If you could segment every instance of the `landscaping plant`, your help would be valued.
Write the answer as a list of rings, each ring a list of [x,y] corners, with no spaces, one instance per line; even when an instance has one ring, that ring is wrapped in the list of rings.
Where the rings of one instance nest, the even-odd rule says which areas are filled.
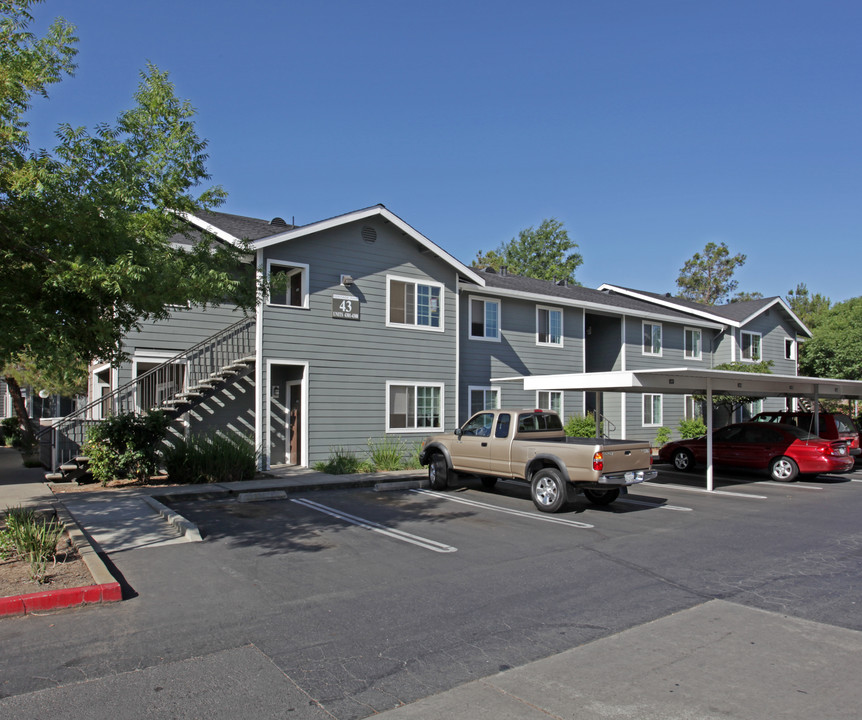
[[[671,429],[665,426],[663,426],[658,428],[654,443],[654,447],[660,447],[670,441],[671,435]]]
[[[684,419],[679,421],[678,428],[682,439],[692,439],[704,436],[707,432],[707,428],[703,421],[697,417],[693,419]]]
[[[570,416],[564,425],[564,431],[567,436],[572,437],[583,437],[587,438],[596,437],[596,421],[594,413],[590,412],[585,415],[574,414]],[[603,427],[604,423],[602,421],[599,428],[600,434],[603,434]]]
[[[53,517],[49,520],[37,517],[33,510],[22,508],[7,508],[5,512],[5,528],[0,534],[0,554],[5,558],[17,556],[29,562],[31,579],[42,585],[46,581],[48,564],[55,558],[57,544],[64,530],[63,525]]]
[[[313,464],[313,468],[317,471],[335,475],[340,474],[352,474],[360,471],[362,462],[352,450],[339,447],[331,450],[332,455],[325,461],[319,461]]]
[[[169,447],[162,451],[162,460],[170,481],[183,484],[233,482],[253,479],[255,475],[258,455],[251,440],[242,436],[229,437],[216,433],[192,435],[187,438],[171,438]]]
[[[87,429],[87,441],[81,449],[89,459],[89,468],[95,479],[106,485],[109,480],[130,477],[144,482],[157,471],[159,463],[159,447],[172,420],[161,410],[153,410],[142,414],[127,413],[110,416]]]

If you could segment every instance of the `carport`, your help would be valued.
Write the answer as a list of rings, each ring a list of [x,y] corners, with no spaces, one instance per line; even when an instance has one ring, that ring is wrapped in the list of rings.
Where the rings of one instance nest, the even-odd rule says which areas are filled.
[[[757,397],[810,397],[817,409],[821,399],[862,399],[862,381],[740,372],[723,370],[685,368],[561,374],[497,378],[491,382],[522,381],[524,390],[568,390],[575,391],[637,393],[688,394],[705,396],[707,407],[712,408],[713,394],[724,394]],[[714,491],[712,447],[713,419],[711,412],[707,412],[707,463],[706,490]]]

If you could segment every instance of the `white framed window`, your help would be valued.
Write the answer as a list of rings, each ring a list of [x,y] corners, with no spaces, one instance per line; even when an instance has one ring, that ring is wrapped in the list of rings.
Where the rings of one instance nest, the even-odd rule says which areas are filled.
[[[692,420],[697,419],[704,420],[704,401],[697,399],[692,395],[684,395],[684,415],[686,420]]]
[[[662,356],[662,325],[657,323],[643,322],[643,340],[642,351],[644,355]]]
[[[662,425],[662,416],[663,396],[660,394],[643,394],[643,427],[656,427]]]
[[[790,360],[796,360],[797,354],[797,344],[795,339],[791,338],[785,338],[785,359]]]
[[[761,345],[762,343],[762,337],[760,333],[742,331],[741,336],[741,359],[745,361],[758,362],[762,359]]]
[[[700,329],[687,327],[684,330],[684,357],[687,359],[700,360],[702,357],[702,333]]]
[[[422,432],[443,430],[443,399],[444,385],[440,383],[422,383],[386,381],[386,404],[387,408],[386,432]]]
[[[471,386],[468,388],[469,394],[470,406],[469,411],[471,415],[486,409],[498,409],[500,406],[500,388],[497,386]]]
[[[500,302],[496,300],[489,300],[471,297],[469,303],[469,318],[470,338],[474,339],[496,341],[500,341]]]
[[[443,332],[443,318],[444,286],[439,283],[387,275],[387,326],[416,328]]]
[[[563,415],[563,391],[537,391],[536,396],[536,407],[545,410],[549,410],[555,412],[562,417]]]
[[[267,260],[267,276],[270,284],[268,304],[272,306],[303,308],[309,308],[309,265],[302,263],[293,263],[275,260]]]
[[[563,347],[563,314],[561,309],[543,306],[537,306],[536,313],[536,341],[537,345]]]

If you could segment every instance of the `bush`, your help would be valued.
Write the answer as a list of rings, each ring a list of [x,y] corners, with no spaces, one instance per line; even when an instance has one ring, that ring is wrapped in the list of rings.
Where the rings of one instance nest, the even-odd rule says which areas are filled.
[[[21,433],[18,418],[14,416],[0,420],[0,434],[6,446],[14,446],[21,443]]]
[[[655,447],[660,447],[670,441],[671,435],[671,429],[665,426],[663,426],[658,428],[654,444]]]
[[[331,450],[331,457],[325,461],[320,461],[313,464],[313,469],[330,474],[348,474],[360,472],[368,473],[378,471],[412,469],[417,469],[421,467],[419,457],[422,447],[422,443],[415,443],[410,447],[400,438],[393,438],[387,437],[380,440],[369,439],[366,459],[360,459],[354,451],[340,447]]]
[[[328,460],[314,463],[313,468],[317,471],[335,475],[340,474],[350,474],[359,472],[362,464],[360,460],[353,451],[340,447],[330,450],[332,454]]]
[[[133,477],[140,481],[145,481],[158,470],[158,449],[172,420],[163,411],[154,410],[138,415],[129,413],[111,416],[87,429],[87,439],[82,450],[90,460],[89,468],[95,479],[106,485],[111,479]]]
[[[590,412],[585,415],[571,415],[564,425],[564,431],[567,436],[572,437],[585,437],[587,438],[596,437],[596,421],[594,413]],[[598,433],[603,434],[604,430],[603,426],[605,422],[601,421]]]
[[[372,466],[375,470],[385,471],[388,470],[398,470],[404,468],[404,456],[406,452],[406,447],[404,441],[400,438],[386,437],[378,441],[369,438],[367,442],[369,449],[369,459]]]
[[[171,482],[186,484],[232,482],[250,480],[255,476],[258,456],[253,443],[249,438],[241,437],[230,438],[219,434],[193,435],[186,438],[171,439],[172,446],[164,450],[162,454],[163,462]]]
[[[5,557],[17,556],[29,561],[31,578],[41,585],[46,579],[48,562],[55,557],[57,544],[64,529],[62,524],[54,518],[47,520],[43,518],[37,518],[33,510],[21,508],[6,508],[5,528],[0,534],[0,554]]]
[[[678,428],[682,439],[689,439],[703,437],[707,432],[707,427],[701,419],[697,418],[693,419],[684,419],[679,421]]]

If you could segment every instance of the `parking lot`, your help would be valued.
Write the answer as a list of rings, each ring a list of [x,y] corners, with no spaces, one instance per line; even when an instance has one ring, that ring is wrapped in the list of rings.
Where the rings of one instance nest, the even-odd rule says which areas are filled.
[[[490,492],[471,478],[442,494],[421,488],[384,491],[365,489],[297,493],[279,501],[243,502],[225,498],[172,503],[172,509],[199,525],[205,541],[116,552],[109,557],[123,577],[128,599],[116,605],[0,624],[3,640],[21,644],[19,662],[2,661],[0,691],[6,696],[66,687],[83,679],[105,682],[122,674],[177,664],[173,672],[229,652],[277,669],[280,680],[259,691],[277,707],[293,702],[293,717],[313,717],[321,705],[331,718],[360,718],[662,619],[715,599],[862,632],[862,615],[857,604],[862,550],[862,473],[787,484],[770,483],[760,475],[717,472],[715,493],[705,494],[703,476],[677,473],[662,465],[658,481],[637,487],[608,508],[580,500],[555,516],[536,511],[524,486],[501,482]]]

